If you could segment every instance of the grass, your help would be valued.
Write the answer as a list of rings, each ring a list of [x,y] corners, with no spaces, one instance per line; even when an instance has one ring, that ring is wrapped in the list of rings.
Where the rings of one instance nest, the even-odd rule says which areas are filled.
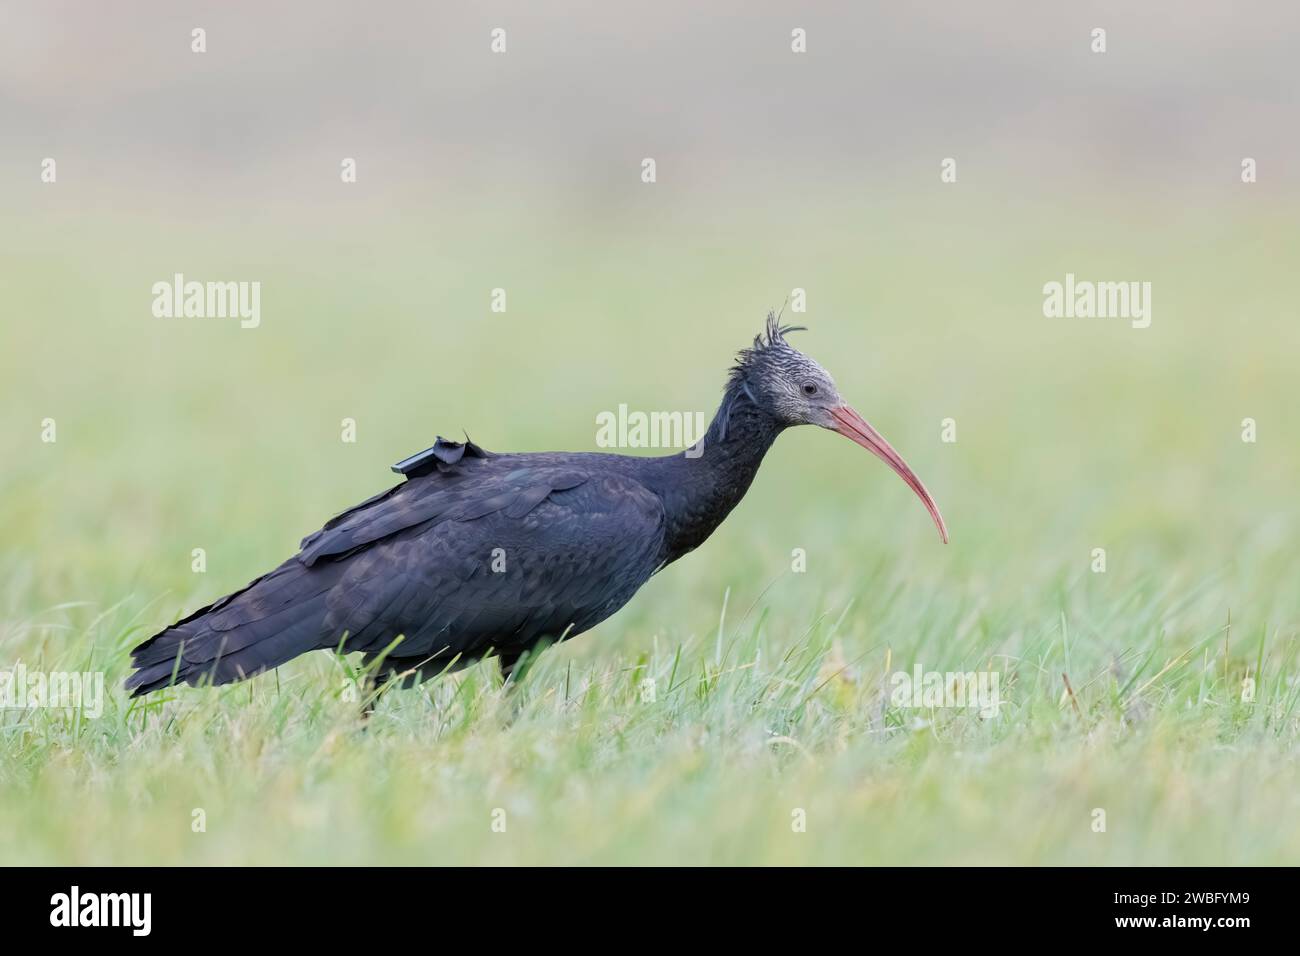
[[[1283,265],[1298,254],[1290,216],[1259,210],[1225,214],[1210,227],[1152,207],[1119,230],[1106,210],[1080,211],[1067,235],[1055,209],[993,209],[962,201],[881,209],[825,204],[719,215],[705,227],[634,209],[639,224],[595,223],[587,233],[555,233],[555,210],[521,212],[508,241],[470,209],[443,209],[439,236],[339,209],[345,233],[375,238],[366,253],[293,220],[160,225],[122,241],[111,213],[83,216],[73,236],[33,209],[3,245],[5,299],[23,320],[4,323],[0,450],[0,666],[106,672],[108,690],[101,718],[46,710],[0,710],[0,859],[16,863],[1290,863],[1300,854],[1300,682],[1296,682],[1300,515],[1293,489],[1300,451],[1291,395],[1298,338]],[[807,429],[782,437],[742,506],[701,550],[659,575],[610,622],[545,655],[512,691],[488,665],[385,696],[367,730],[359,729],[346,661],[316,653],[247,684],[127,700],[119,690],[131,644],[279,561],[327,516],[387,484],[387,464],[463,427],[488,449],[594,448],[595,413],[617,407],[712,410],[729,356],[794,285],[810,289],[803,346],[836,374],[843,393],[892,440],[937,496],[954,537],[946,549],[908,489],[849,442]],[[149,317],[149,284],[173,273],[263,281],[263,328]],[[1040,287],[1065,274],[1154,282],[1153,327],[1042,318]],[[994,718],[959,708],[900,707],[891,697],[891,675],[917,666],[939,671],[997,671],[1005,703]],[[509,312],[488,314],[487,289],[508,287]],[[338,440],[343,417],[358,421],[357,444]],[[1242,418],[1258,419],[1259,442],[1240,441]],[[58,442],[39,442],[42,418],[57,420]],[[957,443],[939,441],[943,418],[957,419]],[[194,547],[207,550],[207,573],[190,571]]]

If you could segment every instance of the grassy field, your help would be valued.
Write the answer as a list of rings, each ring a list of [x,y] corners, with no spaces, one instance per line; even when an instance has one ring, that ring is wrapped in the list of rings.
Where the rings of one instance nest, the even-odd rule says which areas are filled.
[[[983,201],[768,204],[761,215],[724,196],[714,216],[686,222],[634,203],[578,229],[582,211],[532,207],[494,221],[472,204],[379,214],[387,205],[183,216],[83,208],[70,186],[55,210],[23,206],[0,243],[5,317],[0,337],[0,667],[106,672],[108,693],[98,720],[51,710],[0,710],[0,859],[10,863],[743,863],[1282,864],[1300,860],[1298,441],[1295,208],[1233,205],[1197,214],[1151,199],[1111,208]],[[835,373],[843,394],[894,443],[936,495],[953,537],[942,547],[922,507],[884,466],[839,437],[803,428],[778,441],[747,499],[703,548],[658,576],[616,617],[542,658],[521,686],[507,693],[493,664],[386,696],[365,732],[348,697],[348,662],[317,653],[247,684],[128,700],[120,689],[130,645],[282,560],[323,519],[390,483],[389,463],[463,429],[489,450],[595,449],[595,414],[617,408],[713,411],[730,357],[795,286],[808,289],[807,331],[791,339]],[[151,317],[149,286],[179,270],[194,278],[262,281],[262,325]],[[1041,286],[1065,276],[1153,282],[1153,324],[1138,330],[1122,320],[1044,319]],[[1005,703],[992,718],[968,709],[898,706],[890,675],[923,669],[998,672]],[[487,310],[492,287],[509,290],[506,314]],[[191,571],[192,548],[206,549],[207,573]],[[358,441],[340,441],[342,419],[356,419]],[[956,420],[956,442],[940,441],[943,419]],[[1258,441],[1241,441],[1246,417],[1257,420]],[[43,419],[55,419],[57,442],[41,441]]]

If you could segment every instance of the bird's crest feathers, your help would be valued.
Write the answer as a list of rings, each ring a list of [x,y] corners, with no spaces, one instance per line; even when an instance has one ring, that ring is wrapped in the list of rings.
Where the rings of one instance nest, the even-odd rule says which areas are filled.
[[[747,381],[748,373],[762,362],[780,352],[797,352],[785,341],[785,335],[792,332],[806,330],[805,326],[782,325],[780,312],[769,311],[764,331],[755,336],[751,347],[740,350],[730,371],[724,393],[724,403],[720,416],[719,440],[725,440],[732,408],[737,399],[744,394],[752,401],[756,401]]]
[[[794,351],[793,347],[786,342],[785,335],[792,332],[805,331],[807,327],[781,324],[780,313],[769,311],[764,332],[755,336],[751,347],[740,350],[737,354],[735,363],[731,369],[728,381],[728,390],[744,387],[747,371],[763,358],[775,351],[787,350]]]

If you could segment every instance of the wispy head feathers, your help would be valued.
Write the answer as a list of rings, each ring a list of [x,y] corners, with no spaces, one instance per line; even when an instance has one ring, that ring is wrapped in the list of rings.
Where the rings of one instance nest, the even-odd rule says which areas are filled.
[[[734,386],[743,387],[747,372],[756,365],[780,352],[791,352],[795,350],[784,340],[787,333],[806,330],[806,326],[780,325],[780,314],[770,311],[767,317],[765,331],[754,338],[752,347],[739,350],[728,380],[728,389]]]
[[[714,424],[717,433],[710,436],[715,440],[725,440],[732,411],[738,400],[745,399],[759,407],[758,393],[765,378],[770,377],[774,369],[789,366],[805,358],[784,340],[787,333],[804,330],[802,326],[781,326],[779,313],[769,311],[764,331],[755,337],[751,347],[740,350],[730,371],[724,393],[723,403]]]

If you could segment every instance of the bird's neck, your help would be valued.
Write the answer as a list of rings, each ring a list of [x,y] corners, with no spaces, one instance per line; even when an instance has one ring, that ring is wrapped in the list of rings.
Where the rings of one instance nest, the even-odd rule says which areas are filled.
[[[667,523],[664,561],[675,560],[703,543],[746,493],[767,451],[785,426],[760,409],[742,388],[729,388],[701,444],[680,454],[646,461],[653,463],[644,481],[664,500]]]

